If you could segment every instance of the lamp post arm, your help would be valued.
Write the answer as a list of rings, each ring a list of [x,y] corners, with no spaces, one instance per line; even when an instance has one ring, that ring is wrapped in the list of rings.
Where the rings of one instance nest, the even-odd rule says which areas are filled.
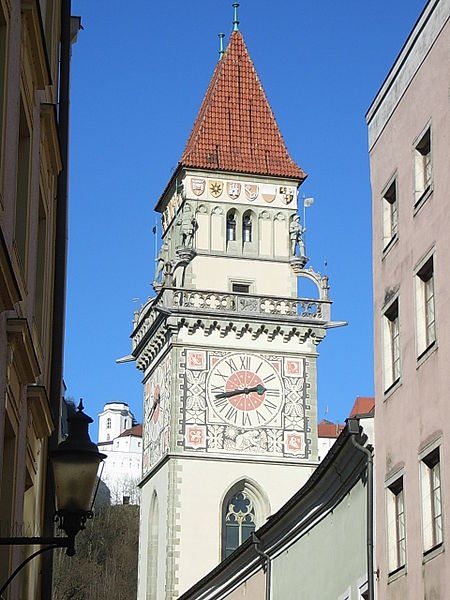
[[[43,548],[41,548],[29,556],[19,565],[5,582],[0,589],[0,599],[3,600],[3,594],[9,585],[16,576],[28,563],[39,555],[43,553],[56,548],[65,547],[70,548],[73,544],[73,540],[70,538],[1,538],[0,543],[2,545],[12,545],[16,544],[20,545],[33,544],[50,544]]]

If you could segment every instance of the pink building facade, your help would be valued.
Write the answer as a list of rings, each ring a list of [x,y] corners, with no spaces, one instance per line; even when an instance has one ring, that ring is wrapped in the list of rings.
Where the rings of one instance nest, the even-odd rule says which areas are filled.
[[[450,284],[448,275],[450,260],[449,161],[450,139],[450,0],[429,0],[367,113],[373,204],[373,258],[374,310],[376,482],[376,559],[378,599],[448,598],[450,558],[445,549],[449,534],[450,510],[450,411],[449,406],[450,372],[448,365],[450,353]]]

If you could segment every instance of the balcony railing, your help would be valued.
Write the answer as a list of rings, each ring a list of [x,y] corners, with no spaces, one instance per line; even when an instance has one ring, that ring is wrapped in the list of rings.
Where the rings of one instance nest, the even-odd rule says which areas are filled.
[[[135,330],[133,336],[133,350],[137,346],[149,330],[156,319],[159,311],[154,309],[171,310],[191,309],[196,312],[201,312],[228,315],[236,314],[236,316],[251,315],[270,317],[281,320],[286,317],[304,320],[327,322],[331,320],[331,301],[315,299],[282,297],[265,295],[247,294],[242,294],[231,292],[220,292],[204,290],[192,290],[184,288],[163,288],[151,303],[151,308],[147,305],[140,314],[135,322]]]
[[[164,297],[163,304],[169,308],[189,308],[211,312],[251,313],[260,315],[284,317],[294,317],[313,320],[328,321],[331,317],[331,302],[315,299],[279,297],[265,295],[247,294],[242,294],[231,292],[221,292],[173,288],[164,290]]]

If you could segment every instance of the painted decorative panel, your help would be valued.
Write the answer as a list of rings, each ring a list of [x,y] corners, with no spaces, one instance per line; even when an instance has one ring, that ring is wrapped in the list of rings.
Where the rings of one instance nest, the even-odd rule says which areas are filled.
[[[305,358],[246,352],[227,352],[192,349],[186,349],[185,354],[186,362],[180,365],[180,371],[184,369],[185,377],[182,418],[180,422],[185,450],[221,454],[267,455],[274,457],[293,457],[307,459],[310,452],[308,437],[308,385],[307,362]]]
[[[143,475],[167,453],[169,448],[169,431],[171,402],[170,393],[171,367],[171,357],[169,353],[152,373],[144,385],[144,413],[143,436]]]

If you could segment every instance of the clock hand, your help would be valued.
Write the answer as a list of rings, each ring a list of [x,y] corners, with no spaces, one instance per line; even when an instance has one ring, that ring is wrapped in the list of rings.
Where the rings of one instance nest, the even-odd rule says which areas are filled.
[[[149,415],[147,419],[151,419],[157,407],[160,402],[160,394],[158,394],[157,398],[155,398]]]
[[[229,391],[220,393],[215,395],[216,399],[228,398],[237,395],[245,394],[246,395],[252,392],[257,392],[260,396],[266,391],[265,387],[259,384],[258,385],[250,388],[246,388],[234,390]]]

